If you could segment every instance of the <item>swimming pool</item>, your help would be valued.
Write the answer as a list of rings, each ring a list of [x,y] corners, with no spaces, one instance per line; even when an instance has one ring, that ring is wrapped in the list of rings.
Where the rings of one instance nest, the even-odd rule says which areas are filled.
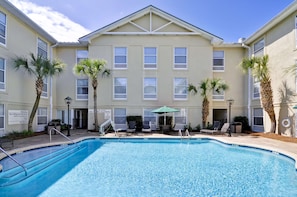
[[[17,196],[21,195],[36,196],[135,196],[297,196],[297,175],[294,160],[283,155],[267,151],[251,148],[224,144],[214,140],[204,139],[178,140],[145,139],[97,140],[85,140],[79,143],[80,149],[70,156],[55,163],[29,178],[17,184],[0,188],[0,196]]]

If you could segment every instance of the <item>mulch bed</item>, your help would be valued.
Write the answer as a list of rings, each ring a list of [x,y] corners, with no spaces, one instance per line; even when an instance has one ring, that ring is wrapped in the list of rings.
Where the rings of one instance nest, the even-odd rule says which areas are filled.
[[[286,142],[297,143],[297,138],[285,136],[280,135],[272,133],[250,133],[251,136],[259,136],[272,139],[278,140]]]

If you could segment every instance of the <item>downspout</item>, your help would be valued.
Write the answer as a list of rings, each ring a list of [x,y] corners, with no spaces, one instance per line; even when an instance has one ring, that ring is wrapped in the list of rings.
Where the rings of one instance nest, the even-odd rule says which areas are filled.
[[[248,108],[247,106],[248,110],[248,117],[249,125],[252,125],[251,118],[252,120],[251,107],[251,81],[252,83],[251,79],[252,81],[251,75],[251,71],[252,70],[248,69]],[[246,45],[242,42],[241,44],[244,49],[245,47],[248,51],[248,58],[251,58],[251,49],[250,47]]]
[[[53,83],[52,76],[50,76],[49,82],[50,86],[49,90],[50,90],[49,94],[50,104],[50,120],[54,119],[53,118],[53,101],[52,90],[53,92],[52,88],[53,84],[51,83]],[[53,48],[55,48],[58,44],[59,43],[55,43],[55,44],[51,46],[50,55],[50,60],[53,61]]]

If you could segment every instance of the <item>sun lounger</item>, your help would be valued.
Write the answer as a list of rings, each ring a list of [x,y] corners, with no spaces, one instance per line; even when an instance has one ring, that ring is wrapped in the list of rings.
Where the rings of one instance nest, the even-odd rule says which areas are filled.
[[[224,123],[223,128],[222,126],[221,130],[218,130],[218,127],[214,127],[214,129],[201,129],[200,132],[203,133],[210,133],[212,134],[216,132],[222,133],[226,133],[228,131],[230,124],[228,123]]]

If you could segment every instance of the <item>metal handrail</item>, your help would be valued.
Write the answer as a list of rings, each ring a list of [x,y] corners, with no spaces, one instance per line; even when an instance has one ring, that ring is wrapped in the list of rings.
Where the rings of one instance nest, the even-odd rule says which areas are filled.
[[[51,128],[49,132],[50,138],[50,143],[52,138],[51,136],[52,130],[56,131],[57,132],[69,141],[73,143],[74,144],[76,144],[73,140],[68,137],[57,129],[55,128]],[[77,146],[79,147],[78,144]]]
[[[25,172],[25,176],[27,176],[28,175],[27,170],[24,166],[15,159],[7,152],[2,148],[0,146],[0,150],[12,160],[21,167],[22,167]]]

